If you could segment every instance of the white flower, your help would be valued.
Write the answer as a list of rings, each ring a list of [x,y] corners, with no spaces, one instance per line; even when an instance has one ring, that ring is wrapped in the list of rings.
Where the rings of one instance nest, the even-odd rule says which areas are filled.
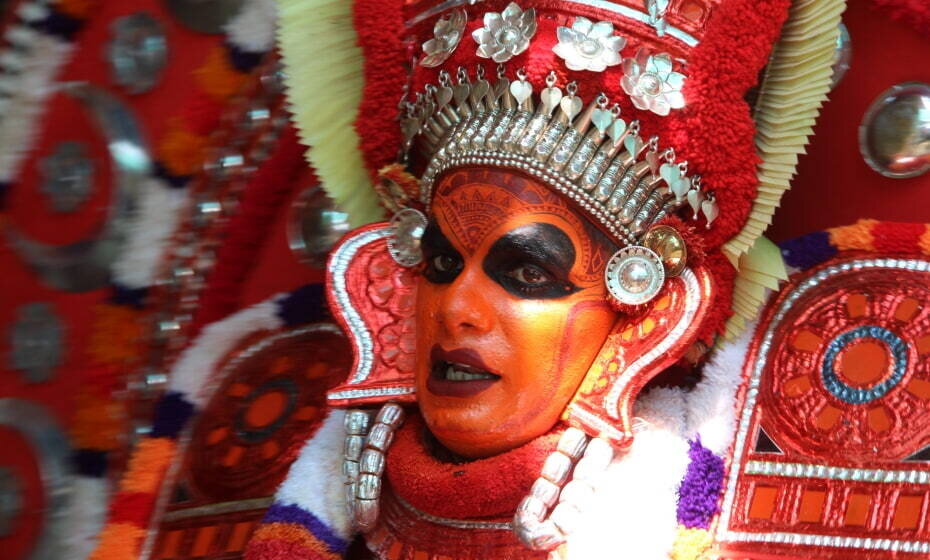
[[[640,49],[635,58],[628,58],[623,61],[624,76],[621,80],[621,86],[630,97],[637,108],[651,111],[659,115],[665,116],[669,114],[671,109],[678,109],[685,106],[684,98],[681,92],[685,79],[684,75],[673,71],[673,63],[671,57],[667,54],[649,55],[645,49]]]
[[[420,65],[427,67],[434,67],[438,66],[448,59],[461,41],[466,24],[467,16],[465,10],[456,10],[439,19],[434,26],[434,38],[423,43],[422,47],[426,56],[420,61]]]
[[[536,31],[535,8],[523,11],[515,2],[511,2],[501,13],[489,12],[484,15],[484,27],[474,31],[472,37],[478,44],[477,55],[483,58],[489,58],[498,63],[502,63],[523,52],[527,49]]]
[[[567,67],[572,70],[588,70],[598,72],[604,71],[607,67],[619,64],[622,60],[619,52],[626,44],[626,38],[613,35],[614,31],[613,25],[609,22],[603,21],[593,23],[588,19],[580,16],[575,18],[571,28],[560,26],[557,31],[559,43],[553,47],[553,51],[559,56],[564,59]]]

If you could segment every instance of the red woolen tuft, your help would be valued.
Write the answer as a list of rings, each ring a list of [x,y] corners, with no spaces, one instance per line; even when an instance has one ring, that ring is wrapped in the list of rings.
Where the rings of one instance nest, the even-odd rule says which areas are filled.
[[[755,128],[748,105],[743,99],[746,92],[758,82],[759,72],[766,63],[788,12],[790,0],[727,0],[717,6],[707,25],[707,32],[698,46],[689,54],[684,93],[688,104],[679,116],[670,117],[672,140],[680,159],[687,160],[692,171],[703,176],[703,191],[714,193],[721,213],[709,231],[701,232],[708,249],[718,247],[739,232],[749,215],[757,190],[757,166],[759,162],[754,143]]]
[[[396,160],[401,141],[401,135],[397,119],[398,113],[397,106],[403,96],[409,59],[404,42],[403,0],[356,0],[354,7],[354,24],[364,56],[364,69],[365,83],[358,115],[355,125],[366,167],[373,182],[377,181],[377,171]]]
[[[886,222],[877,222],[871,230],[875,252],[910,255],[915,253],[920,254],[919,246],[922,238],[927,233],[927,225],[921,224]]]
[[[714,279],[715,291],[713,304],[698,336],[697,340],[708,346],[712,345],[717,337],[725,332],[726,323],[733,313],[732,308],[732,302],[733,292],[737,271],[723,254],[719,252],[707,253],[703,265],[709,268]]]
[[[930,3],[926,0],[872,0],[872,5],[876,8],[884,11],[890,15],[894,20],[907,24],[915,28],[917,31],[930,38]]]

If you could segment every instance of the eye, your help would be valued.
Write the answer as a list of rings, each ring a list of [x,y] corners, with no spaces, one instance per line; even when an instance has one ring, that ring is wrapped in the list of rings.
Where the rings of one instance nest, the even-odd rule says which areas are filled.
[[[457,254],[451,253],[444,252],[433,255],[427,255],[426,265],[422,273],[430,282],[438,284],[450,283],[457,277],[463,267],[462,259]]]
[[[514,269],[507,275],[522,283],[531,286],[538,286],[547,284],[553,280],[552,276],[538,266],[527,264]]]
[[[459,267],[459,259],[447,254],[441,254],[432,258],[431,264],[434,270],[438,272],[445,273],[454,272]]]

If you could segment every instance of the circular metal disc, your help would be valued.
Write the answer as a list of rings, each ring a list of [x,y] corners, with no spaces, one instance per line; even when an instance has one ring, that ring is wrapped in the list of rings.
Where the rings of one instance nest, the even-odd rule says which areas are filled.
[[[303,191],[295,200],[291,208],[288,226],[289,247],[300,261],[315,267],[324,267],[330,249],[350,228],[347,214],[336,209],[333,203],[320,186],[312,186]]]
[[[183,25],[195,31],[213,34],[224,33],[224,27],[234,16],[238,14],[245,0],[166,0],[166,5],[174,17]]]
[[[859,128],[860,151],[867,164],[882,175],[891,178],[906,178],[915,177],[930,170],[930,83],[909,82],[896,85],[882,93],[867,111]]]

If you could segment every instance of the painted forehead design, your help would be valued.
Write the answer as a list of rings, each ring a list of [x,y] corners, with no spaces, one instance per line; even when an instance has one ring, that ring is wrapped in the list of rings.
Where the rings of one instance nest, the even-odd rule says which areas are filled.
[[[584,281],[592,281],[601,277],[610,248],[607,243],[597,242],[592,238],[594,226],[590,225],[559,197],[533,180],[517,173],[485,168],[465,168],[452,171],[440,180],[434,204],[434,213],[443,220],[443,230],[468,252],[473,252],[485,241],[490,232],[497,228],[502,220],[528,212],[555,215],[568,223],[577,233],[580,245],[576,250],[580,266],[576,272]]]

